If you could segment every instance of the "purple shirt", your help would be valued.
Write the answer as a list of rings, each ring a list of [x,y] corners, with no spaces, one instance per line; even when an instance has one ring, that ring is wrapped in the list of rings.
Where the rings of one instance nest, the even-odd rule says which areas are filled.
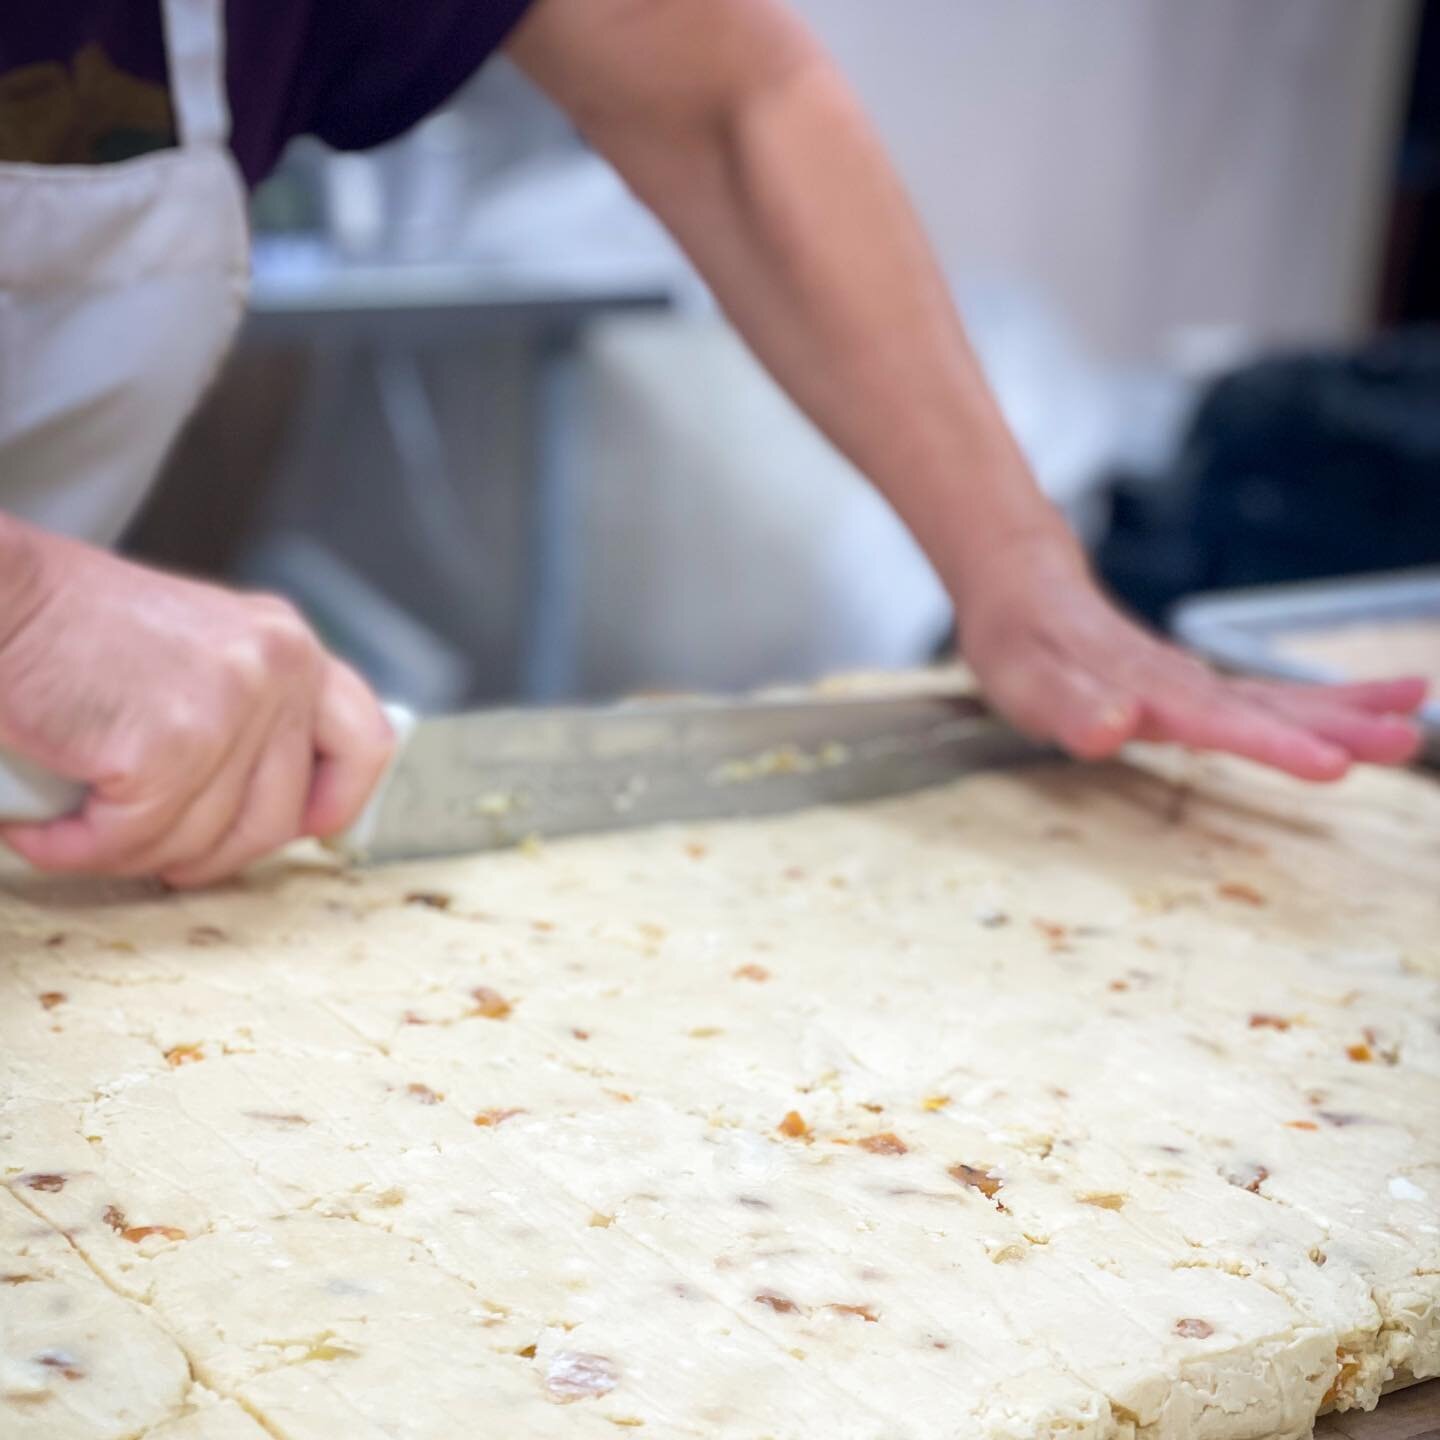
[[[444,103],[502,43],[531,0],[228,0],[225,6],[228,38],[227,83],[232,113],[231,147],[251,187],[271,172],[291,137],[309,133],[340,149],[363,149],[396,137]],[[175,130],[169,103],[160,0],[8,0],[0,5],[0,161],[64,164],[120,160],[174,143]]]

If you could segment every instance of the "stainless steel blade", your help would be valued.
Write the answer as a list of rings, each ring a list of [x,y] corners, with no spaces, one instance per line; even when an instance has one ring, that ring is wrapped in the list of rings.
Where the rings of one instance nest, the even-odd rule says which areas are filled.
[[[360,838],[340,846],[359,859],[386,860],[492,849],[524,840],[669,822],[752,816],[902,793],[943,782],[971,769],[1016,763],[1049,753],[999,722],[974,701],[954,697],[916,696],[785,701],[676,700],[594,708],[494,711],[419,721],[406,741]]]

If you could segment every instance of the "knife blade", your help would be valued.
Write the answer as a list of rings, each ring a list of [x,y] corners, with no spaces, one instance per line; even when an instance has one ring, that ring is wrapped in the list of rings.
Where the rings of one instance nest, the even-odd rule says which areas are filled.
[[[680,821],[740,818],[899,794],[945,782],[968,771],[1044,758],[1053,752],[1019,735],[968,696],[924,695],[765,699],[691,698],[554,709],[504,709],[419,719],[399,705],[385,706],[397,734],[397,754],[357,823],[328,844],[351,860],[376,862],[496,849],[527,840]],[[0,820],[47,820],[71,812],[83,802],[84,788],[0,750]]]
[[[936,695],[788,699],[681,699],[592,707],[498,710],[417,720],[392,711],[400,738],[397,755],[361,820],[334,845],[353,860],[381,861],[488,850],[527,840],[664,823],[748,817],[898,794],[939,784],[974,769],[1021,763],[1054,753],[1004,725],[974,699]]]

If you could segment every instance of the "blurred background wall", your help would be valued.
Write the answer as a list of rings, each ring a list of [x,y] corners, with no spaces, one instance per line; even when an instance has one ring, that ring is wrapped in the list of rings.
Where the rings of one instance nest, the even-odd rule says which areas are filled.
[[[257,305],[338,282],[360,319],[337,327],[335,307],[258,321],[185,439],[131,545],[140,555],[295,592],[382,684],[426,703],[617,692],[650,686],[742,686],[849,665],[915,663],[933,653],[949,626],[945,596],[887,510],[779,395],[739,346],[680,257],[548,105],[504,64],[488,69],[441,115],[375,157],[330,157],[303,143],[257,200]],[[859,90],[909,182],[998,394],[1043,483],[1102,555],[1130,516],[1112,578],[1155,614],[1202,573],[1172,483],[1188,429],[1210,377],[1286,345],[1359,343],[1375,328],[1407,117],[1417,99],[1419,16],[1438,34],[1437,0],[1206,0],[1205,5],[1137,0],[896,0],[795,0]],[[449,285],[536,297],[540,308],[520,323],[436,305],[419,324],[391,292]],[[583,322],[552,325],[543,306],[577,295],[593,301]],[[1166,575],[1130,575],[1126,554],[1165,555]]]
[[[796,0],[866,99],[919,204],[942,258],[954,276],[981,270],[1021,276],[1050,296],[1086,339],[1110,355],[1165,357],[1188,327],[1234,327],[1264,342],[1352,335],[1369,324],[1395,128],[1405,98],[1416,9],[1403,0],[1356,4],[1351,0],[1207,0],[1201,4],[1109,0],[1071,6],[1048,0],[908,0],[884,7],[865,0]]]

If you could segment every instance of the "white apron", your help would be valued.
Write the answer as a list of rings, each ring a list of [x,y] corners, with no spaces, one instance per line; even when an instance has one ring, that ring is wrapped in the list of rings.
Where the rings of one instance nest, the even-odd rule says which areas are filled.
[[[55,531],[107,545],[115,540],[141,504],[175,436],[217,370],[242,317],[248,276],[248,235],[244,184],[229,152],[222,0],[162,0],[171,90],[180,146],[119,163],[93,166],[0,165],[0,509]]]

